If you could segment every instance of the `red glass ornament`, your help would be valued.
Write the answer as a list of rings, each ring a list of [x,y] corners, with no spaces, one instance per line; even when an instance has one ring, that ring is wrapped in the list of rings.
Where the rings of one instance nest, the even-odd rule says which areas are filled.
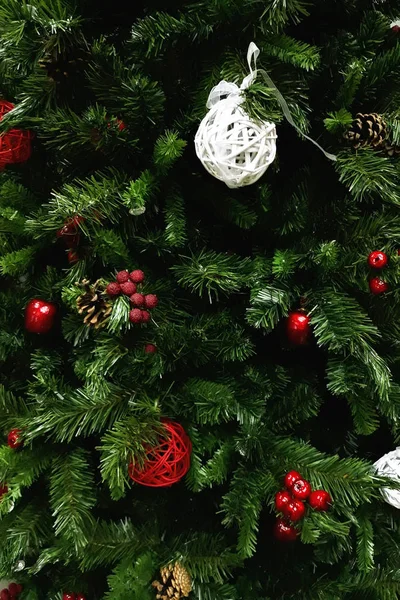
[[[0,169],[4,169],[7,164],[12,164],[24,162],[29,159],[31,152],[31,141],[33,137],[32,132],[14,128],[0,135]],[[4,100],[0,100],[0,121],[5,114],[9,112],[14,108],[14,104],[11,103]]]
[[[290,490],[294,483],[299,479],[301,479],[301,474],[293,470],[287,473],[284,480],[284,484],[286,488]]]
[[[76,600],[86,600],[86,597],[83,595],[82,594],[78,594],[76,597]]]
[[[157,347],[153,344],[150,343],[145,345],[145,352],[148,353],[156,353],[157,351]]]
[[[283,512],[286,506],[291,502],[292,498],[290,494],[286,490],[282,490],[282,491],[277,492],[275,496],[275,506],[278,512]]]
[[[6,589],[1,590],[0,595],[0,600],[11,600],[11,595],[8,589],[4,588]]]
[[[23,445],[22,437],[22,433],[21,429],[16,428],[16,429],[11,430],[8,435],[7,440],[9,447],[13,449],[17,449]]]
[[[152,309],[156,307],[158,304],[158,297],[154,294],[147,294],[144,298],[145,305],[148,309]]]
[[[57,310],[55,303],[45,301],[40,299],[32,299],[27,305],[25,311],[25,326],[26,330],[32,333],[43,334],[49,332],[53,326]]]
[[[311,492],[311,487],[309,481],[302,479],[299,479],[292,485],[291,490],[292,495],[297,499],[302,500],[306,500]]]
[[[79,256],[77,252],[75,250],[71,249],[68,252],[67,256],[69,264],[74,264],[78,262],[79,262]]]
[[[387,265],[388,259],[387,255],[383,252],[379,251],[374,251],[369,254],[368,259],[368,263],[371,268],[377,269],[381,269]]]
[[[324,490],[314,490],[310,495],[308,501],[311,507],[312,508],[317,511],[327,511],[332,503],[332,500],[328,492]]]
[[[76,594],[74,593],[68,592],[64,592],[63,595],[63,600],[77,600],[76,598]]]
[[[186,474],[190,467],[190,457],[192,449],[192,445],[189,437],[181,425],[173,421],[166,419],[162,420],[165,430],[165,434],[160,437],[159,444],[153,447],[148,448],[147,455],[143,468],[132,462],[129,467],[129,475],[135,482],[148,487],[167,487],[181,480]]]
[[[129,274],[127,270],[123,270],[123,271],[118,272],[116,278],[117,282],[120,284],[128,282],[130,278]]]
[[[305,512],[305,506],[301,500],[296,499],[292,499],[285,507],[283,511],[285,516],[294,522],[298,521],[304,518]]]
[[[306,344],[310,336],[311,331],[310,322],[310,317],[301,311],[296,311],[289,314],[287,319],[286,326],[287,335],[290,342],[296,345],[302,345]]]
[[[298,533],[294,526],[287,522],[286,520],[278,518],[274,526],[274,535],[277,540],[285,542],[291,541],[295,541],[297,537]]]
[[[144,281],[145,277],[145,275],[143,271],[138,269],[133,271],[130,274],[130,279],[135,283],[141,283]]]
[[[369,280],[369,287],[372,294],[377,295],[381,294],[387,291],[389,288],[388,284],[383,280],[379,277],[376,277]]]

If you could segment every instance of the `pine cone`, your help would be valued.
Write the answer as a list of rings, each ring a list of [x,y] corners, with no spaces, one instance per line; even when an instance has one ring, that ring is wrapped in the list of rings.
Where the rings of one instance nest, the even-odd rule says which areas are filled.
[[[374,113],[366,114],[358,113],[355,118],[351,127],[344,135],[345,139],[349,140],[355,150],[363,147],[370,146],[376,149],[380,149],[384,148],[385,142],[387,135],[387,126],[381,115]]]
[[[162,583],[155,581],[151,585],[156,588],[158,592],[156,596],[156,600],[180,600],[189,596],[192,588],[191,578],[189,573],[180,563],[176,562],[160,569],[160,572]]]
[[[97,329],[105,326],[109,318],[112,311],[112,304],[107,296],[104,295],[104,287],[98,279],[94,284],[90,284],[89,280],[84,279],[81,283],[77,283],[84,289],[84,293],[80,296],[78,298],[76,302],[79,314],[85,314],[84,322],[87,326],[91,326]]]
[[[399,146],[389,141],[385,143],[385,147],[384,148],[387,155],[391,157],[395,156],[400,154],[400,146]]]
[[[190,593],[192,588],[192,584],[190,575],[186,569],[181,564],[177,562],[174,566],[173,573],[173,581],[176,589],[181,593],[182,597],[188,597]]]

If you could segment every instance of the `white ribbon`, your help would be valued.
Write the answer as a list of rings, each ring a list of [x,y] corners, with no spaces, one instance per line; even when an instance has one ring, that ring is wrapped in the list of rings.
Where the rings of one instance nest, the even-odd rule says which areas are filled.
[[[300,135],[308,140],[316,146],[329,159],[333,161],[337,160],[336,155],[327,152],[314,140],[303,132],[295,122],[288,105],[286,101],[265,70],[261,69],[257,69],[257,58],[259,57],[260,51],[254,42],[251,42],[248,47],[247,60],[250,72],[243,80],[240,87],[234,83],[223,80],[219,82],[217,86],[213,87],[209,95],[207,102],[207,108],[211,108],[218,102],[224,99],[229,99],[237,104],[243,103],[242,90],[247,89],[256,79],[259,73],[263,77],[267,84],[273,91],[287,121],[298,131]],[[254,61],[254,69],[252,67]]]

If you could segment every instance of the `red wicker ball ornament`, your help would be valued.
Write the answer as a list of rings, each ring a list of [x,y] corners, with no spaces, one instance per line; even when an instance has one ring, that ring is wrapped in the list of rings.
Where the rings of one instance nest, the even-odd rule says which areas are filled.
[[[168,487],[181,480],[186,474],[190,467],[190,457],[192,449],[192,445],[190,439],[181,425],[173,421],[164,419],[163,423],[165,430],[165,434],[161,437],[158,445],[150,448],[147,453],[147,457],[145,463],[142,468],[137,464],[131,463],[129,467],[129,475],[135,482],[148,487]]]
[[[30,158],[31,152],[31,142],[33,135],[30,131],[26,131],[14,128],[0,135],[0,169],[2,169],[8,164],[14,164],[24,162]],[[14,108],[13,104],[4,100],[0,100],[0,121],[5,114],[9,112]]]

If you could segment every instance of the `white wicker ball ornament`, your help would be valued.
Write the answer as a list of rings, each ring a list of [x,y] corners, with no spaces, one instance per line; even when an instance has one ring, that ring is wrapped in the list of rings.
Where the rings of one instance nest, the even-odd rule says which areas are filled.
[[[400,483],[400,446],[394,450],[386,454],[377,461],[374,465],[378,474],[393,479],[396,483]],[[399,490],[388,488],[381,488],[381,493],[386,502],[398,509],[400,509],[400,488]]]

